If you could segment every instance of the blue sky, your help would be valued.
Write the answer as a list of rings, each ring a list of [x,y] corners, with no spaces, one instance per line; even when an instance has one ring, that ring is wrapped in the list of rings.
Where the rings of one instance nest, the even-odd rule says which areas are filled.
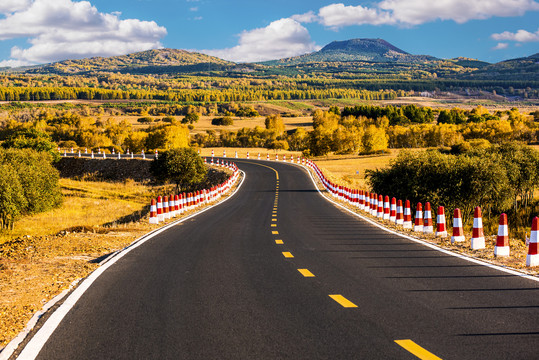
[[[427,54],[442,58],[469,57],[491,62],[530,55],[539,52],[539,2],[534,0],[384,0],[339,2],[335,1],[241,0],[0,0],[0,67],[44,63],[72,58],[118,55],[160,47],[184,49],[203,52],[238,62],[266,60],[297,55],[317,50],[331,41],[355,38],[382,38],[411,54]]]

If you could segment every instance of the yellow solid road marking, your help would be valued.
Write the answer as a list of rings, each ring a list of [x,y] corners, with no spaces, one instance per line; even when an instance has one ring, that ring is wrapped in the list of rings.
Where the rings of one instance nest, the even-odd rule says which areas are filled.
[[[283,240],[275,240],[275,243],[280,245],[284,243]]]
[[[279,234],[278,231],[272,231],[273,236],[274,235],[278,235]]]
[[[355,308],[358,306],[356,305],[341,295],[337,294],[334,295],[329,295],[329,297],[330,297],[337,302],[342,306],[346,308]]]
[[[294,256],[289,252],[282,252],[283,256],[286,258],[293,258]]]
[[[262,166],[270,169],[274,171],[276,175],[277,184],[279,181],[279,175],[277,171],[273,168],[272,167],[261,164],[255,163],[255,165]]]
[[[315,277],[315,275],[311,273],[308,269],[298,269],[299,272],[305,277]]]
[[[439,357],[431,353],[425,349],[421,347],[412,341],[412,340],[407,339],[405,340],[395,340],[395,343],[402,347],[420,359],[425,360],[442,360]]]

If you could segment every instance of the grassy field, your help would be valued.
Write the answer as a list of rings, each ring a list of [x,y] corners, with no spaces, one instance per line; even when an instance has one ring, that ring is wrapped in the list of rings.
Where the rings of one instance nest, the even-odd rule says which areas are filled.
[[[257,127],[265,128],[265,117],[241,118],[233,117],[234,124],[229,126],[219,126],[211,125],[211,120],[215,117],[201,116],[199,121],[194,126],[193,132],[204,132],[207,130],[220,130],[237,131],[243,128],[253,128]],[[307,130],[312,130],[312,116],[304,116],[302,117],[285,117],[283,120],[285,126],[285,130],[291,130],[299,127],[303,127]]]
[[[392,150],[390,153],[378,155],[354,156],[333,156],[323,157],[315,159],[316,163],[321,169],[332,181],[351,187],[364,189],[368,188],[365,178],[365,170],[370,169],[378,169],[387,166],[393,158],[394,160],[398,154],[398,150]]]

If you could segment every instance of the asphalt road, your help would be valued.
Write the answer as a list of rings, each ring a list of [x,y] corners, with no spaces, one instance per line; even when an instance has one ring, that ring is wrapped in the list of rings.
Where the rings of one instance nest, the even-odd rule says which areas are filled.
[[[539,287],[537,282],[462,260],[388,233],[335,207],[320,196],[305,171],[295,166],[273,162],[238,160],[238,165],[246,174],[246,180],[238,193],[228,201],[157,236],[120,259],[98,278],[67,315],[39,353],[40,359],[416,359],[415,352],[423,359],[539,359]]]

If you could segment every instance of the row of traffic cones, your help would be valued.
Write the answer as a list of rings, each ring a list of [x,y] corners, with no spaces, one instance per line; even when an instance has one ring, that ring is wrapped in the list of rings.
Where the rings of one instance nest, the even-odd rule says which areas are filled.
[[[380,219],[399,225],[403,228],[426,234],[434,233],[436,237],[444,238],[448,236],[446,225],[445,210],[443,206],[439,206],[436,219],[436,232],[433,225],[431,205],[427,202],[424,209],[421,203],[417,204],[415,217],[412,223],[412,219],[410,202],[406,200],[403,207],[403,201],[388,197],[361,190],[351,189],[334,184],[326,178],[322,172],[314,162],[308,160],[307,165],[312,168],[326,189],[334,196]],[[494,255],[498,257],[510,256],[510,251],[508,233],[507,214],[500,214],[498,233],[494,250]],[[539,266],[539,220],[536,216],[533,220],[526,264],[528,266]],[[472,250],[485,249],[485,239],[483,229],[481,209],[477,206],[474,211],[474,218],[471,245]],[[465,242],[461,211],[457,207],[454,211],[451,243]]]
[[[161,197],[160,195],[157,199],[151,199],[149,224],[157,224],[171,218],[176,217],[187,211],[195,209],[200,206],[211,202],[219,198],[231,189],[233,185],[239,177],[239,170],[235,164],[231,163],[221,164],[233,171],[233,174],[224,182],[209,189],[200,190],[195,192],[185,193]]]

